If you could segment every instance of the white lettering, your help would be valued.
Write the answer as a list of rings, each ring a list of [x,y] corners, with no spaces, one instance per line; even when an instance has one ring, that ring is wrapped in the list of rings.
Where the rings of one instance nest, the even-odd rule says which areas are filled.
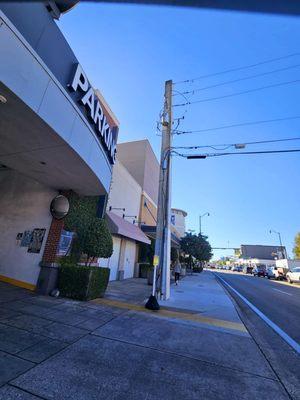
[[[90,115],[89,115],[91,119],[94,119],[94,115],[95,97],[94,92],[92,87],[90,87],[90,88],[80,101],[85,107],[89,109]]]
[[[83,92],[86,92],[88,90],[89,86],[88,80],[80,65],[81,64],[77,64],[76,73],[75,71],[74,77],[72,83],[68,85],[71,90],[76,91],[78,90],[78,86]]]
[[[99,101],[96,102],[96,107],[94,117],[94,122],[96,125],[97,130],[101,133],[101,126],[102,120],[104,116],[104,114],[101,106]]]
[[[81,64],[77,64],[76,70],[71,84],[68,84],[69,89],[73,91],[81,90],[85,94],[77,101],[81,104],[87,109],[88,116],[92,121],[95,125],[95,130],[96,128],[98,139],[102,138],[103,145],[107,152],[112,164],[115,164],[116,156],[116,141],[115,136],[110,127],[105,116],[100,102],[97,98],[94,91],[80,65]]]

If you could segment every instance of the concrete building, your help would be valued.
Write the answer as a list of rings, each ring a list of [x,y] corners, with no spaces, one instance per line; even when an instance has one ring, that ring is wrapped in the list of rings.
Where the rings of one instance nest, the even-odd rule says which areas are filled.
[[[118,132],[118,122],[99,92],[94,91],[92,86],[69,45],[55,22],[74,2],[45,1],[28,3],[0,2],[0,195],[0,279],[21,286],[34,289],[40,272],[40,264],[50,267],[55,264],[58,245],[64,221],[52,218],[49,207],[52,199],[59,194],[67,195],[71,191],[84,195],[99,195],[106,196],[109,191],[113,165],[115,161],[116,144]]]
[[[241,255],[240,257],[244,259],[255,259],[270,260],[274,260],[280,258],[285,258],[284,256],[286,253],[286,248],[283,246],[261,245],[241,245]]]
[[[117,149],[117,157],[141,187],[142,191],[139,218],[141,228],[150,239],[155,239],[156,235],[157,207],[159,182],[159,163],[151,146],[148,139],[118,144]],[[172,246],[179,247],[180,235],[175,226],[171,224],[171,234]]]
[[[174,208],[172,208],[171,211],[171,224],[174,226],[180,237],[184,237],[185,236],[186,228],[186,224],[185,219],[187,215],[187,212],[183,210]]]
[[[137,274],[136,267],[136,263],[138,259],[138,251],[140,243],[150,244],[150,240],[146,236],[139,227],[138,220],[140,214],[140,210],[142,193],[142,188],[118,159],[113,170],[111,188],[108,199],[107,210],[107,219],[113,238],[113,255],[108,259],[99,259],[99,266],[106,266],[110,268],[110,280],[117,280],[131,278]]]

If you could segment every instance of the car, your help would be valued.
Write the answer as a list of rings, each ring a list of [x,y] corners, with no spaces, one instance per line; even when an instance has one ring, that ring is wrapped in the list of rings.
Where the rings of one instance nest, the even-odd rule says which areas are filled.
[[[259,277],[263,277],[267,276],[266,266],[264,265],[258,265],[253,268],[252,273],[253,275]]]
[[[244,273],[247,274],[252,274],[253,268],[253,267],[248,265],[244,265],[243,270]]]
[[[286,276],[287,279],[290,284],[295,283],[300,283],[300,267],[297,267],[287,273]]]
[[[269,266],[267,269],[267,277],[268,279],[283,280],[285,278],[284,275],[282,268],[279,268],[275,266]]]

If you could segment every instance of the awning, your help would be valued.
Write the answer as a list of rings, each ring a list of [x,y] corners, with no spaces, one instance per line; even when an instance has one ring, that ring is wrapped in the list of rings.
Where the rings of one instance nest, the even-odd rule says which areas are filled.
[[[146,225],[142,225],[141,228],[144,233],[149,237],[153,239],[156,239],[156,226]],[[171,246],[179,249],[180,247],[180,239],[175,235],[171,232]]]
[[[109,228],[112,234],[116,234],[133,240],[147,244],[152,243],[139,227],[127,221],[121,217],[111,212],[107,212],[106,216]]]

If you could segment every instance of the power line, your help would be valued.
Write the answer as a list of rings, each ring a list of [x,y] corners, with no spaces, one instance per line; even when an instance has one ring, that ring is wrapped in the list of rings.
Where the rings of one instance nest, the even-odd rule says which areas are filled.
[[[175,149],[192,149],[207,148],[211,148],[215,150],[225,150],[228,148],[233,147],[237,145],[237,143],[234,143],[230,144],[218,144],[210,145],[190,146],[178,146],[172,148]],[[272,143],[289,141],[300,140],[300,137],[296,137],[292,138],[279,139],[269,140],[257,141],[249,142],[245,142],[239,143],[244,146],[249,145],[261,144]],[[224,148],[223,149],[219,149],[216,147],[224,146]]]
[[[299,79],[296,80],[288,81],[270,85],[259,87],[260,88],[251,89],[244,91],[234,93],[226,95],[198,100],[190,102],[178,104],[173,105],[173,107],[179,107],[194,104],[212,101],[218,100],[222,99],[250,93],[271,88],[282,86],[295,83],[299,83],[300,81]]]
[[[214,73],[199,76],[195,78],[180,81],[173,83],[176,84],[187,83],[202,79],[216,76],[246,69],[255,67],[266,64],[285,59],[297,56],[299,56],[300,53],[296,52],[296,53],[289,54],[285,56],[270,59],[260,62],[243,66],[233,68]]]
[[[196,130],[182,131],[174,131],[173,133],[178,135],[185,134],[203,133],[227,129],[239,127],[256,125],[270,123],[274,122],[278,122],[290,120],[300,119],[300,116],[293,116],[291,117],[286,117],[273,119],[263,120],[253,121],[241,123],[224,125],[223,126],[208,128]]]
[[[285,153],[300,152],[300,149],[290,149],[288,150],[278,150],[264,151],[244,152],[237,152],[217,153],[210,153],[194,155],[185,154],[181,154],[181,157],[184,157],[188,159],[203,159],[211,157],[227,156],[236,155],[244,155],[265,154]]]
[[[255,78],[272,74],[279,72],[285,71],[291,69],[296,68],[300,66],[300,64],[295,64],[295,65],[266,72],[253,75],[245,77],[232,80],[230,80],[216,84],[194,89],[189,91],[182,92],[181,94],[185,95],[189,94],[193,94],[197,92],[206,90],[229,84],[247,80]]]

